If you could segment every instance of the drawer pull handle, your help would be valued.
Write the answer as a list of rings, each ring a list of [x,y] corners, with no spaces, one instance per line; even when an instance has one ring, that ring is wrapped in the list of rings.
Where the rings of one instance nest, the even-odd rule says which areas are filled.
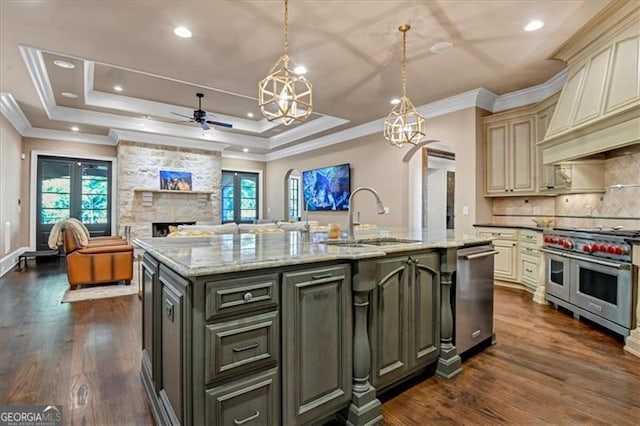
[[[526,268],[526,272],[531,273],[533,273],[533,270],[527,269]]]
[[[312,278],[312,280],[318,280],[322,279],[329,278],[333,275],[331,273],[327,273],[325,274],[317,275],[313,275]]]
[[[234,419],[234,424],[237,425],[241,425],[250,421],[256,419],[260,416],[260,412],[258,411],[256,411],[256,413],[242,420],[238,420]]]
[[[243,347],[235,347],[232,349],[234,353],[235,352],[240,352],[256,348],[260,345],[257,342]]]
[[[253,296],[251,292],[248,292],[244,294],[243,299],[246,302],[250,302],[253,298]]]
[[[602,306],[590,302],[589,305],[589,307],[593,308],[600,312],[602,312]]]

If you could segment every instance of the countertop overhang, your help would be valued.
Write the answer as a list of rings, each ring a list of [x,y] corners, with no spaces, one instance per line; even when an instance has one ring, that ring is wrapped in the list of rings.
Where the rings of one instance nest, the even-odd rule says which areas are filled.
[[[310,242],[305,242],[304,237],[299,231],[264,234],[225,234],[207,237],[161,238],[135,239],[133,243],[183,276],[192,277],[320,262],[339,260],[356,260],[383,257],[389,254],[427,249],[455,248],[491,242],[486,237],[468,236],[449,231],[432,232],[394,228],[356,231],[355,239],[391,238],[415,240],[419,242],[400,242],[383,246],[365,245],[356,247],[325,244],[321,242],[327,239],[327,233],[312,233]]]

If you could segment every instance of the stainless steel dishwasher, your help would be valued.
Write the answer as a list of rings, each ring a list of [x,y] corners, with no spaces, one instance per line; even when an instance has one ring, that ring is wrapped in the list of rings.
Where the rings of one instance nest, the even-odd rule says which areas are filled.
[[[454,339],[458,354],[461,354],[481,343],[494,338],[493,327],[494,256],[498,253],[491,244],[460,249],[457,253],[457,267],[455,285],[451,295],[454,312]]]

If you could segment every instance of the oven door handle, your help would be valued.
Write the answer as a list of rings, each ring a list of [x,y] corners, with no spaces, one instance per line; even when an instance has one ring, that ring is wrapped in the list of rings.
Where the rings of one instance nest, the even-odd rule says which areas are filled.
[[[621,270],[631,270],[631,264],[615,263],[606,261],[599,259],[591,258],[587,258],[580,256],[573,255],[568,253],[562,253],[542,248],[540,250],[546,253],[577,260],[596,264]]]

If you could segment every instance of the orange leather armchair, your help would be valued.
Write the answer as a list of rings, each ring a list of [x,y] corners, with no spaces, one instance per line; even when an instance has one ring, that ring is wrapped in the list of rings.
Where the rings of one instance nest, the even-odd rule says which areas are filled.
[[[74,290],[77,285],[113,282],[124,280],[126,285],[130,285],[133,275],[133,246],[120,243],[82,246],[73,231],[66,229],[64,233],[64,249],[66,254],[67,272],[70,289]]]

